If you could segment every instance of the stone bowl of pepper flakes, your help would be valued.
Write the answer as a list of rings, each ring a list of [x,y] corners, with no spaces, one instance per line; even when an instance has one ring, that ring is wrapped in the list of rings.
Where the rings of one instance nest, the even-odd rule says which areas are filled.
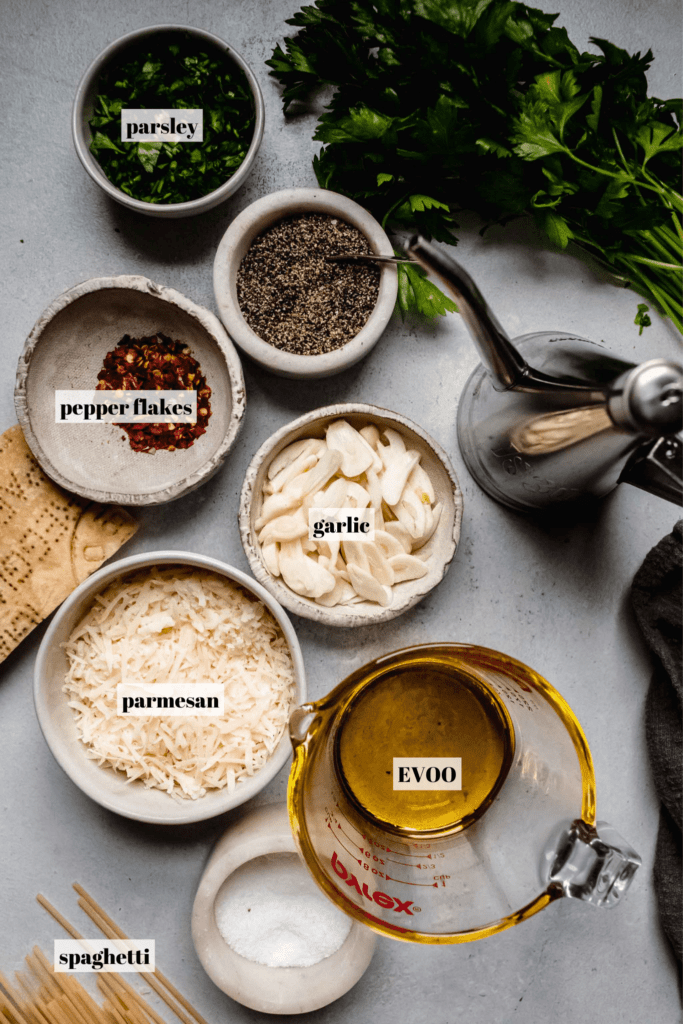
[[[241,364],[232,343],[215,315],[173,290],[158,285],[139,275],[90,279],[59,295],[37,321],[26,341],[18,363],[15,393],[16,412],[29,446],[45,473],[63,488],[95,501],[132,505],[155,505],[176,499],[198,487],[217,471],[233,445],[242,424],[246,402]],[[59,390],[197,391],[197,423],[124,424],[55,422],[55,392]]]

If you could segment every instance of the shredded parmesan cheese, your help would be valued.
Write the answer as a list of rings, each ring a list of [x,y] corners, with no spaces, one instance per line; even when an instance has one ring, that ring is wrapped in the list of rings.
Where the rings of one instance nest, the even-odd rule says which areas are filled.
[[[213,789],[234,790],[238,782],[259,770],[276,748],[287,723],[294,696],[294,675],[291,655],[283,633],[263,603],[226,578],[209,571],[172,567],[127,575],[102,591],[64,645],[70,666],[64,687],[88,756],[100,764],[126,773],[130,781],[141,780],[146,787],[158,788],[175,797],[197,799]],[[118,683],[182,683],[223,682],[226,714],[223,718],[192,715],[127,718],[117,714],[116,687]]]

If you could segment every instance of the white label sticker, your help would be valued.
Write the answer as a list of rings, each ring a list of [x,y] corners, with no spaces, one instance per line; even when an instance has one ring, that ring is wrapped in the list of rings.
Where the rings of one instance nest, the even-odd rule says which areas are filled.
[[[451,758],[447,757],[421,758],[393,757],[393,790],[462,790],[462,759],[458,757]]]
[[[172,109],[154,108],[138,109],[130,108],[121,110],[121,142],[203,142],[203,109]]]
[[[54,940],[54,959],[53,964],[55,973],[153,973],[155,969],[155,940],[81,939],[83,940]]]
[[[171,716],[175,717],[200,716],[223,717],[225,713],[224,706],[224,687],[222,683],[187,684],[179,683],[157,683],[151,684],[123,683],[117,685],[117,714],[129,717]]]
[[[176,390],[143,390],[135,391],[113,390],[55,390],[55,423],[88,423],[197,423],[197,392],[193,389],[188,391]]]
[[[375,538],[375,508],[313,508],[309,509],[309,540],[322,540],[335,537],[340,539],[365,541],[373,542]]]

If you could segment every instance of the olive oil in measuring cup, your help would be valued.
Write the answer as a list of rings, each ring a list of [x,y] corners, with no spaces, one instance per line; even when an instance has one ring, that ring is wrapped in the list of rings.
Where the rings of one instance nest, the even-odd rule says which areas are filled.
[[[446,834],[462,830],[486,810],[504,782],[512,760],[515,736],[505,706],[473,677],[437,660],[427,664],[411,665],[391,669],[357,691],[345,709],[336,735],[334,758],[340,782],[350,803],[362,814],[382,828],[414,836]]]
[[[288,787],[288,811],[297,846],[315,881],[329,898],[356,920],[387,936],[418,943],[458,943],[486,937],[522,922],[563,895],[610,907],[622,898],[641,859],[609,825],[596,822],[593,766],[584,734],[572,710],[551,684],[529,667],[500,652],[471,645],[446,643],[421,645],[387,654],[356,670],[324,698],[293,710],[289,727],[295,755]]]

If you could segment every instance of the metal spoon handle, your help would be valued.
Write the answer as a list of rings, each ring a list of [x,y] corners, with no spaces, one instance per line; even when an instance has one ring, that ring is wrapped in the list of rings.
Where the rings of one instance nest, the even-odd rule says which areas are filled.
[[[373,262],[393,265],[407,263],[417,263],[418,261],[410,258],[384,255],[379,255],[370,253],[364,254],[339,253],[324,256],[326,260],[338,262],[342,261],[359,262]]]

